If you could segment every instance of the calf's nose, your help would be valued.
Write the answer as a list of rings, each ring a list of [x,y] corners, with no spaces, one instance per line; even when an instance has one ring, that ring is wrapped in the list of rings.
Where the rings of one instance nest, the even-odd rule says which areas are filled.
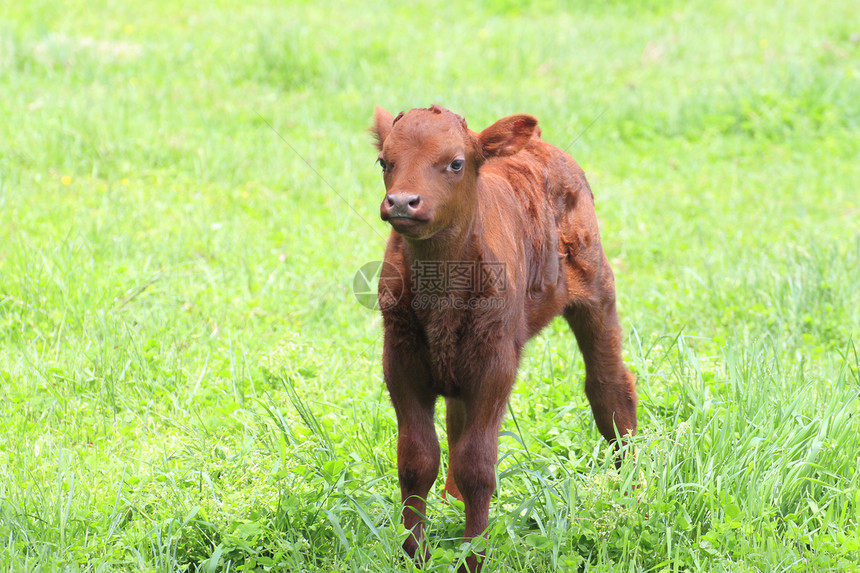
[[[413,218],[422,206],[422,199],[421,195],[404,193],[399,193],[395,194],[387,194],[381,205],[381,215],[384,220],[403,217],[408,218]]]

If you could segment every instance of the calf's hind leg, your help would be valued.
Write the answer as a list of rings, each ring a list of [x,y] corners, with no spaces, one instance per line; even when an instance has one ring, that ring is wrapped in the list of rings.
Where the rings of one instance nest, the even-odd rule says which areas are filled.
[[[466,423],[466,415],[465,404],[459,399],[446,398],[446,421],[449,452],[452,453],[456,451]],[[445,485],[445,492],[457,499],[463,501],[463,497],[458,488],[454,476],[454,465],[449,461]]]
[[[616,443],[616,428],[619,436],[634,435],[637,426],[636,411],[637,398],[634,375],[623,364],[621,350],[622,335],[615,304],[614,287],[604,288],[595,301],[572,302],[564,309],[564,316],[574,333],[583,356],[586,371],[585,391],[591,406],[597,427],[606,440],[612,443]]]

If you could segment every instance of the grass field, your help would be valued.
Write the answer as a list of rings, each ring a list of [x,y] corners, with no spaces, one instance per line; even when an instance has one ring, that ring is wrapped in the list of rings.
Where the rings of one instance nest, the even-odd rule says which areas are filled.
[[[583,364],[565,324],[559,320],[529,344],[500,441],[499,481],[487,541],[490,571],[860,571],[860,35],[855,2],[572,2],[490,0],[459,4],[218,2],[4,1],[0,16],[0,571],[416,571],[401,557],[394,415],[381,382],[381,318],[355,301],[352,277],[361,264],[381,258],[388,229],[377,217],[383,188],[367,128],[375,103],[394,111],[438,103],[465,115],[476,130],[511,112],[537,115],[546,140],[568,149],[585,169],[595,193],[604,246],[616,272],[627,364],[638,374],[640,432],[634,440],[638,453],[618,470],[593,424],[582,388]],[[462,505],[443,503],[440,480],[429,499],[431,572],[451,571],[469,548],[461,546]]]

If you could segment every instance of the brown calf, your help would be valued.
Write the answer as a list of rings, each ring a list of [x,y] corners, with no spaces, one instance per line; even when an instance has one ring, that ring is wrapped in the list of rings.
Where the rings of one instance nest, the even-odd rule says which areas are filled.
[[[635,432],[637,399],[633,377],[621,359],[621,330],[616,312],[613,274],[601,246],[592,194],[582,170],[568,154],[541,140],[536,118],[528,115],[507,116],[478,134],[469,130],[463,118],[438,106],[392,115],[377,106],[374,127],[386,190],[380,217],[392,225],[380,282],[380,301],[384,322],[383,372],[398,421],[398,474],[404,506],[402,520],[411,533],[403,547],[413,557],[422,545],[422,522],[427,496],[439,472],[440,450],[434,426],[434,405],[439,395],[446,399],[449,460],[445,491],[465,502],[465,539],[481,535],[487,527],[490,500],[495,488],[498,435],[524,344],[560,313],[568,321],[583,355],[586,370],[585,389],[599,430],[607,440]],[[480,570],[477,555],[466,560],[469,572]]]

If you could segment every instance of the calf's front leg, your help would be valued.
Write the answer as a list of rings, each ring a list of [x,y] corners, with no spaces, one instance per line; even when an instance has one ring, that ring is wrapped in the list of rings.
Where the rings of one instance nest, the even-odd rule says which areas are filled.
[[[496,486],[495,475],[498,447],[498,436],[505,412],[508,398],[515,379],[516,363],[515,358],[491,371],[486,379],[477,381],[472,392],[466,392],[462,398],[449,400],[449,407],[462,416],[462,426],[455,443],[449,444],[450,474],[464,502],[466,517],[464,535],[466,541],[482,535],[487,530],[490,502]],[[475,573],[481,571],[480,555],[473,554],[468,557],[465,564],[459,569],[459,573]]]
[[[387,340],[383,353],[383,368],[385,380],[396,413],[398,429],[397,462],[402,504],[402,522],[410,533],[402,546],[410,557],[425,558],[424,553],[417,553],[423,544],[422,535],[424,516],[426,512],[426,498],[438,474],[440,462],[440,449],[434,426],[434,408],[436,396],[429,391],[429,375],[418,359],[407,353],[398,352]]]

